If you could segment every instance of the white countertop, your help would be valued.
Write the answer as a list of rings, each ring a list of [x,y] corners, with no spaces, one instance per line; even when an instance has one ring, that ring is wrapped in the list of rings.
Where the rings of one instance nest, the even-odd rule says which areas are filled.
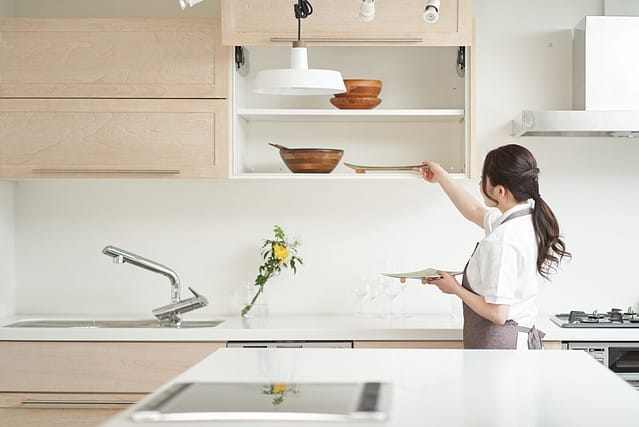
[[[182,329],[164,328],[11,328],[2,326],[21,320],[34,319],[79,319],[83,320],[104,319],[119,319],[115,317],[101,317],[49,315],[20,315],[0,320],[0,340],[67,341],[260,341],[279,340],[283,341],[298,340],[336,341],[341,340],[367,341],[384,340],[408,341],[415,340],[462,340],[462,318],[445,315],[418,315],[395,319],[388,319],[377,317],[362,317],[333,315],[283,316],[272,316],[244,319],[237,317],[228,318],[221,324],[215,327]],[[639,328],[623,329],[581,329],[561,328],[552,323],[547,316],[540,316],[538,328],[546,332],[545,341],[639,341]],[[186,317],[188,319],[203,320],[193,317]]]
[[[493,427],[506,426],[555,426],[636,425],[639,393],[613,373],[582,352],[471,350],[403,350],[357,349],[348,351],[337,349],[221,349],[169,382],[262,382],[266,383],[383,381],[393,383],[392,405],[388,422],[358,422],[357,425],[410,426],[489,426]],[[201,425],[201,423],[181,423],[175,422],[151,423],[131,422],[128,416],[140,403],[110,419],[101,427],[171,427]],[[296,423],[297,425],[341,427],[346,423]],[[255,425],[251,423],[210,422],[205,425]],[[281,423],[259,423],[260,426],[293,425]]]

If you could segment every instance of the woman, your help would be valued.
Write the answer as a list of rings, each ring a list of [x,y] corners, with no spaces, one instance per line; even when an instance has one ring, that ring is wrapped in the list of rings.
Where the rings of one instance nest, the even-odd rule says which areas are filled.
[[[537,315],[536,299],[538,283],[538,274],[547,279],[563,258],[571,256],[559,234],[559,226],[552,211],[539,194],[538,169],[534,156],[524,147],[513,144],[493,149],[485,158],[480,186],[485,205],[494,209],[488,209],[455,182],[439,164],[428,161],[422,162],[426,167],[419,169],[425,181],[439,184],[463,216],[484,229],[486,235],[477,245],[465,268],[461,286],[453,277],[445,272],[440,272],[441,278],[427,281],[445,293],[457,295],[463,301],[464,325],[464,348],[524,349],[529,348],[542,348],[541,339],[544,335],[533,326]]]

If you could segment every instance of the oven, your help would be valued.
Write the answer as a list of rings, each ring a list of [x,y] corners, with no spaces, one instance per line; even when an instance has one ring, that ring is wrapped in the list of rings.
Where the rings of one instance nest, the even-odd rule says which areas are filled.
[[[567,342],[567,350],[580,350],[584,351],[632,385],[635,389],[639,390],[639,342]]]

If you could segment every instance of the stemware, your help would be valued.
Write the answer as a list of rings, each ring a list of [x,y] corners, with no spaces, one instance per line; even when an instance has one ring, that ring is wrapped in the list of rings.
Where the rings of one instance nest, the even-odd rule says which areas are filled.
[[[364,301],[367,297],[368,293],[368,282],[366,277],[362,276],[359,281],[356,282],[353,291],[358,302],[358,308],[355,314],[357,316],[364,316],[363,304],[364,306]]]
[[[394,317],[393,310],[393,301],[399,294],[402,290],[400,280],[396,278],[384,277],[382,281],[382,286],[383,292],[387,299],[388,300],[386,317],[391,319]]]

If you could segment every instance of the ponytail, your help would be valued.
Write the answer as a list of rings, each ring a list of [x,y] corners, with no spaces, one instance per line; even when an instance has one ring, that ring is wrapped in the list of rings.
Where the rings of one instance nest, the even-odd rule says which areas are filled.
[[[563,258],[571,258],[571,254],[566,251],[566,246],[559,233],[559,226],[555,216],[547,203],[537,194],[534,200],[535,204],[532,216],[535,233],[538,246],[537,263],[537,270],[542,277],[549,279],[550,274],[556,270]]]

